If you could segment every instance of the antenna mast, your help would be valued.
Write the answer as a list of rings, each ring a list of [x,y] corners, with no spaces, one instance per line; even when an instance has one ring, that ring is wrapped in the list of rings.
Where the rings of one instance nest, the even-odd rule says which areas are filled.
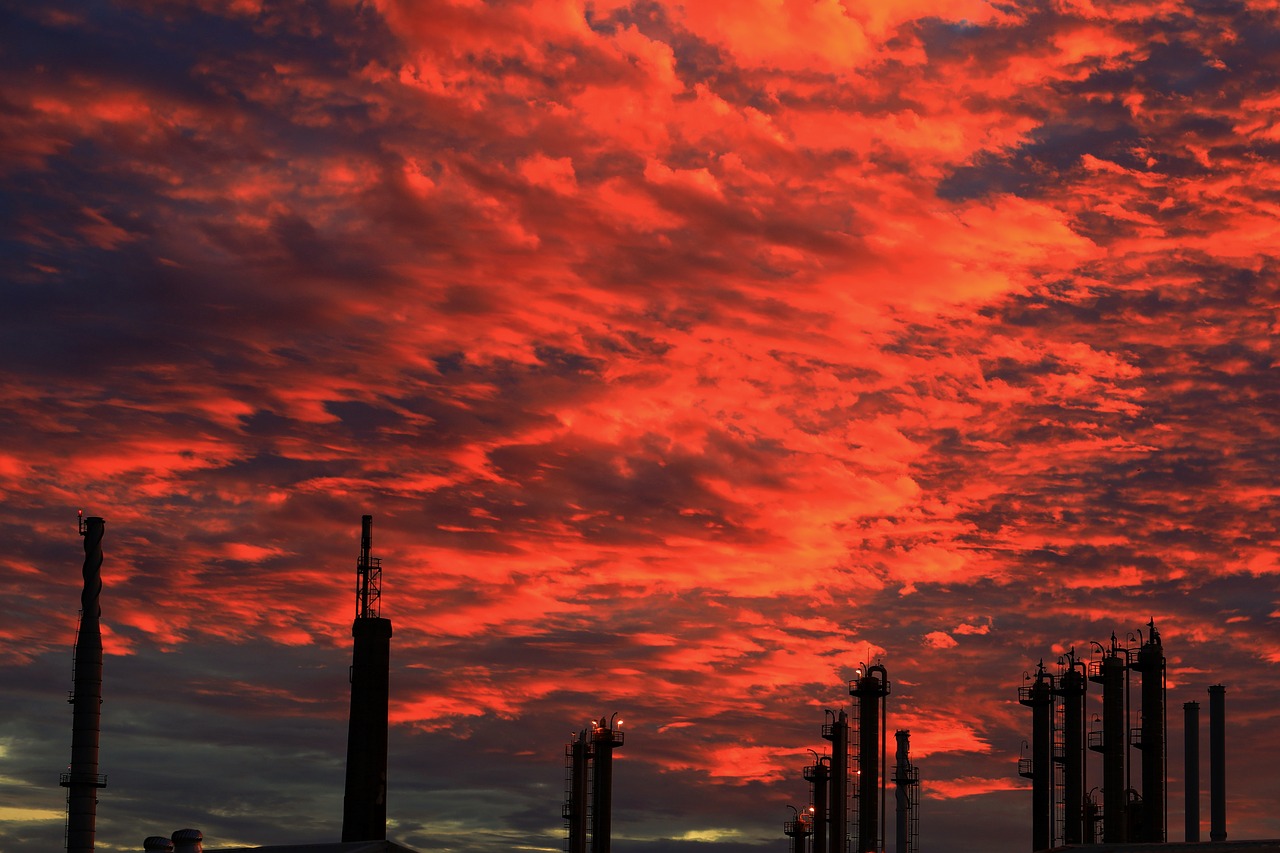
[[[362,527],[360,553],[357,564],[357,606],[356,619],[380,618],[381,582],[381,560],[372,556],[372,515],[363,515],[362,520]]]

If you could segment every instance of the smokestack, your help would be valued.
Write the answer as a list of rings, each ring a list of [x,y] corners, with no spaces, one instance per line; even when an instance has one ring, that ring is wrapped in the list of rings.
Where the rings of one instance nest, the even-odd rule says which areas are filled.
[[[1200,843],[1199,718],[1199,702],[1189,701],[1184,703],[1185,807],[1184,811],[1185,833],[1185,841],[1189,843]]]
[[[1053,845],[1053,789],[1053,678],[1046,672],[1042,660],[1038,666],[1033,684],[1021,687],[1019,691],[1019,703],[1032,708],[1033,717],[1032,726],[1032,851],[1049,850]]]
[[[883,707],[890,689],[885,668],[878,664],[866,668],[865,672],[851,687],[851,694],[857,697],[859,718],[858,842],[856,849],[859,853],[876,853],[880,848],[880,832],[883,816],[884,724]]]
[[[588,782],[588,766],[590,750],[589,730],[582,730],[566,748],[569,776],[569,782],[564,812],[564,816],[568,825],[567,853],[586,853],[587,848]]]
[[[813,853],[827,853],[827,840],[829,777],[830,777],[828,759],[824,757],[818,758],[815,753],[815,763],[804,768],[804,778],[811,783],[813,809],[812,813]]]
[[[824,723],[822,736],[832,742],[830,771],[829,822],[830,833],[828,839],[829,853],[846,853],[848,832],[848,752],[849,725],[847,713],[842,710],[838,713],[827,711],[833,715],[833,723]]]
[[[1225,767],[1225,686],[1220,684],[1208,687],[1209,699],[1210,737],[1209,751],[1210,755],[1211,819],[1210,840],[1215,842],[1227,840],[1226,819]]]
[[[97,790],[106,786],[106,777],[98,774],[103,656],[100,623],[101,566],[103,561],[102,542],[105,530],[104,518],[81,516],[79,530],[84,539],[83,587],[81,598],[81,619],[74,650],[74,689],[69,701],[73,706],[72,756],[68,772],[60,775],[60,785],[67,788],[67,853],[92,853],[95,843]]]
[[[1165,840],[1165,725],[1165,663],[1160,636],[1152,620],[1149,624],[1149,636],[1139,649],[1133,668],[1141,673],[1141,739],[1138,746],[1142,754],[1142,803],[1141,840],[1145,842],[1161,842]]]
[[[1063,767],[1063,798],[1065,817],[1063,840],[1064,844],[1079,844],[1084,842],[1084,727],[1084,709],[1087,682],[1082,671],[1084,664],[1076,658],[1073,650],[1067,654],[1065,662],[1066,668],[1061,674],[1056,693],[1062,697],[1063,753],[1061,760]]]
[[[591,853],[609,853],[611,845],[612,759],[613,749],[622,747],[624,742],[623,733],[618,729],[613,728],[612,720],[607,721],[603,716],[591,734],[591,749],[594,766],[592,776],[592,812]]]
[[[389,686],[389,654],[392,624],[379,616],[381,592],[381,561],[372,556],[372,516],[366,514],[362,519],[361,549],[357,565],[357,609],[352,628],[354,643],[351,673],[351,697],[342,842],[386,840],[386,812]]]

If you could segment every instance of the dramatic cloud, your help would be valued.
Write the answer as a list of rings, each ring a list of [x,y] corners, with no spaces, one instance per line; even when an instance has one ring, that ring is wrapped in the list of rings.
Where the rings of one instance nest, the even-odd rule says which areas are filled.
[[[145,835],[199,825],[212,847],[338,838],[358,517],[375,515],[375,553],[384,560],[383,614],[394,620],[390,835],[421,850],[560,849],[564,743],[590,719],[617,711],[628,721],[613,820],[619,850],[737,853],[782,844],[781,823],[808,795],[800,770],[824,749],[823,712],[845,706],[856,667],[882,660],[892,680],[888,725],[909,730],[924,782],[923,847],[996,852],[1026,849],[1031,800],[1015,764],[1030,721],[1015,692],[1026,670],[1156,622],[1167,645],[1171,704],[1228,684],[1231,784],[1231,838],[1276,837],[1280,588],[1280,384],[1277,367],[1280,13],[1271,2],[574,2],[44,2],[2,12],[0,166],[6,225],[0,232],[0,493],[4,497],[0,679],[11,708],[0,728],[0,848],[33,851],[58,845],[71,713],[64,703],[80,582],[75,510],[107,518],[101,848],[138,849]],[[1181,787],[1180,722],[1171,714],[1170,790]]]

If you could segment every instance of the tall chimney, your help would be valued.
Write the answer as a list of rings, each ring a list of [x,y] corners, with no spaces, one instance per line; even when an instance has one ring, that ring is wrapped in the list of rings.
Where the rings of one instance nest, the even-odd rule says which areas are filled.
[[[1226,819],[1225,766],[1225,686],[1220,684],[1209,687],[1210,746],[1209,744],[1210,759],[1211,817],[1210,840],[1215,842],[1227,840]]]
[[[389,687],[389,655],[392,624],[379,616],[381,592],[381,561],[372,556],[372,515],[363,515],[361,545],[357,568],[357,609],[352,631],[354,641],[353,662],[350,675],[351,695],[342,842],[386,840],[386,813]]]
[[[1184,811],[1185,839],[1186,843],[1200,843],[1200,776],[1199,753],[1199,702],[1189,701],[1184,703],[1184,750],[1185,772],[1185,807]]]
[[[74,690],[69,700],[73,707],[72,757],[68,771],[60,775],[60,785],[67,788],[67,853],[92,853],[95,843],[97,790],[106,786],[106,777],[98,774],[103,658],[100,623],[101,566],[103,561],[102,542],[105,530],[104,518],[81,516],[80,533],[84,538],[83,588],[81,598],[81,619],[74,650]]]
[[[896,786],[897,821],[896,826],[896,853],[915,853],[918,849],[918,816],[917,812],[920,782],[918,770],[910,761],[909,752],[909,738],[910,734],[908,730],[899,730],[895,732],[896,744],[896,765],[894,779]]]

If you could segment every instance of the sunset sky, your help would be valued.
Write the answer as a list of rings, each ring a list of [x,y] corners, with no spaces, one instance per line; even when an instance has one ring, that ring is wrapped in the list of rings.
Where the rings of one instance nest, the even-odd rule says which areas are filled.
[[[1229,838],[1280,838],[1280,46],[1280,0],[732,0],[451,0],[56,0],[0,6],[0,590],[0,851],[60,850],[71,727],[71,655],[84,559],[75,511],[106,518],[103,613],[106,648],[98,850],[140,850],[143,837],[196,826],[210,847],[339,840],[360,515],[374,515],[374,554],[384,559],[383,615],[393,620],[389,837],[426,853],[561,849],[564,743],[591,718],[619,712],[628,738],[615,766],[614,848],[617,853],[783,853],[788,806],[809,802],[802,771],[859,663],[882,661],[891,679],[888,730],[909,729],[923,780],[924,853],[1017,853],[1031,849],[1030,789],[1015,767],[1031,718],[1016,696],[1025,670],[1157,622],[1169,661],[1169,838],[1182,840],[1182,702],[1201,701],[1207,789],[1207,686],[1227,684]]]

